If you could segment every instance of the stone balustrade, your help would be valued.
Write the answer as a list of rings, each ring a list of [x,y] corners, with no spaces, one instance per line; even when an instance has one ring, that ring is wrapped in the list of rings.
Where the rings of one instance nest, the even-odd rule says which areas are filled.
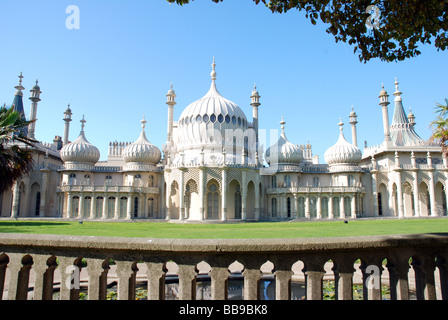
[[[272,273],[275,285],[275,298],[279,300],[291,299],[291,285],[295,275],[294,266],[299,260],[302,264],[306,291],[305,297],[309,300],[319,300],[323,298],[323,278],[325,274],[324,265],[330,260],[333,265],[330,272],[334,275],[336,298],[340,300],[353,300],[353,281],[356,261],[358,261],[364,283],[363,299],[381,299],[381,290],[371,280],[374,275],[378,281],[387,272],[391,299],[409,300],[409,274],[415,281],[415,294],[417,299],[448,299],[448,275],[447,271],[448,243],[448,234],[400,235],[327,238],[280,239],[214,240],[157,239],[17,234],[0,234],[0,298],[11,300],[23,300],[32,297],[37,300],[51,300],[54,288],[59,285],[61,301],[79,299],[79,291],[73,271],[79,269],[88,274],[87,293],[90,300],[104,300],[112,261],[117,281],[117,294],[119,300],[135,299],[136,280],[144,265],[149,300],[164,299],[169,262],[177,264],[178,292],[179,300],[196,299],[196,286],[202,264],[206,263],[209,267],[206,272],[210,280],[211,300],[225,300],[228,296],[229,266],[236,261],[243,265],[243,297],[247,300],[260,299],[260,282],[263,276],[262,267],[268,260],[273,266]],[[440,289],[440,293],[436,294],[436,287]],[[380,270],[371,275],[372,270]]]

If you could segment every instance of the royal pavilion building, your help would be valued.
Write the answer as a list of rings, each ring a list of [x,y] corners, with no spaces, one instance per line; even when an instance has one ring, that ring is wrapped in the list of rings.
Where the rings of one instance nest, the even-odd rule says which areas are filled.
[[[128,220],[135,219],[150,220],[222,222],[231,221],[280,221],[298,219],[345,219],[367,217],[418,217],[447,215],[448,162],[442,155],[440,146],[422,139],[415,131],[415,116],[410,112],[406,114],[396,79],[393,106],[393,117],[389,119],[389,96],[383,86],[378,96],[383,120],[384,140],[377,145],[360,149],[357,143],[357,115],[353,110],[349,115],[350,135],[341,119],[329,133],[336,143],[329,145],[324,155],[325,164],[320,164],[317,156],[313,156],[311,145],[288,140],[286,121],[281,117],[278,141],[265,149],[265,129],[259,127],[260,96],[255,86],[250,96],[253,115],[246,115],[238,105],[222,96],[218,91],[216,65],[213,60],[210,88],[204,96],[185,107],[176,122],[173,115],[177,97],[172,86],[166,95],[167,115],[167,142],[160,148],[151,143],[145,132],[146,120],[141,119],[141,132],[134,142],[110,142],[107,161],[100,161],[100,150],[89,142],[89,126],[82,117],[79,136],[71,143],[69,139],[72,111],[69,105],[63,114],[64,130],[62,137],[57,135],[52,143],[36,142],[31,149],[35,168],[0,195],[0,217],[48,217],[87,220]],[[30,91],[30,120],[36,120],[41,91],[37,81]],[[11,106],[25,117],[21,74]],[[24,133],[34,139],[38,121],[32,121]]]

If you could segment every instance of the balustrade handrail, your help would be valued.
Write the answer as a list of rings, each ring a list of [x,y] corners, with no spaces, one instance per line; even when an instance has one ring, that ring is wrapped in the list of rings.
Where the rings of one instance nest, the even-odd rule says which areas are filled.
[[[6,270],[9,269],[7,299],[28,299],[30,270],[35,269],[34,300],[50,299],[53,288],[53,275],[56,268],[61,268],[60,299],[78,299],[80,293],[63,285],[71,276],[65,269],[74,265],[81,268],[81,258],[86,260],[89,277],[88,298],[94,300],[104,300],[110,259],[116,262],[118,300],[134,299],[137,268],[137,262],[147,265],[148,299],[164,299],[166,264],[173,260],[178,266],[179,300],[194,299],[198,265],[205,262],[210,265],[211,295],[212,300],[226,300],[227,280],[230,274],[229,265],[238,260],[244,267],[244,298],[250,300],[259,299],[259,282],[261,278],[261,267],[268,261],[274,264],[275,270],[276,299],[291,299],[292,265],[301,260],[304,266],[302,270],[305,275],[306,300],[322,300],[322,281],[325,273],[324,264],[332,260],[337,299],[353,299],[354,262],[360,258],[365,289],[363,299],[381,299],[381,289],[368,287],[367,280],[371,274],[366,271],[368,266],[376,266],[380,281],[383,268],[388,270],[391,298],[405,300],[409,299],[408,271],[414,268],[417,299],[436,299],[435,270],[439,272],[440,299],[448,299],[448,233],[435,234],[387,235],[374,236],[277,239],[190,239],[135,238],[16,234],[0,234],[0,299],[5,289]],[[388,263],[383,266],[384,258]]]

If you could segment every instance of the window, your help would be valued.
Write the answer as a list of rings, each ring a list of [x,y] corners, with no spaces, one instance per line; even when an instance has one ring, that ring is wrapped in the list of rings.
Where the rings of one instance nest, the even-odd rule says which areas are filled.
[[[230,116],[228,115],[225,116],[225,121],[226,123],[230,123]]]
[[[149,198],[148,201],[148,215],[149,217],[153,217],[154,211],[154,200],[153,198]]]
[[[212,114],[210,117],[210,121],[213,123],[217,122],[216,121],[216,117],[215,114]]]
[[[148,184],[149,187],[153,187],[154,185],[154,178],[151,174],[149,177]]]
[[[289,175],[285,175],[284,178],[284,186],[289,188],[290,186],[291,188],[291,176]]]
[[[75,185],[76,183],[76,174],[73,173],[69,175],[69,185]]]
[[[378,193],[378,210],[380,217],[383,214],[382,209],[382,197],[381,193]]]
[[[107,186],[111,186],[112,184],[112,176],[108,175],[107,177],[106,175],[105,181],[105,185]]]
[[[199,115],[196,117],[196,121],[197,123],[201,123],[202,122],[202,118],[201,115]]]
[[[134,200],[134,218],[138,217],[138,210],[139,204],[138,197],[135,197]]]
[[[313,177],[313,187],[319,187],[319,177]]]
[[[217,185],[213,183],[209,185],[207,195],[207,218],[210,219],[218,219],[219,217],[219,193]]]
[[[287,217],[290,218],[291,216],[291,200],[288,196],[287,201]]]
[[[276,198],[272,198],[271,203],[272,217],[277,217],[277,200]]]
[[[206,113],[203,117],[203,120],[206,124],[209,120],[209,117]]]
[[[119,216],[122,218],[126,217],[127,205],[127,197],[122,197],[121,196],[120,201]]]
[[[271,184],[272,188],[277,188],[276,176],[274,174],[271,178]]]
[[[223,123],[224,119],[223,115],[221,114],[219,114],[218,117],[218,121],[219,123]]]
[[[353,175],[349,175],[348,178],[348,185],[349,187],[354,186],[354,179]]]
[[[35,212],[35,216],[39,216],[40,214],[40,207],[41,197],[41,193],[39,192],[38,191],[36,195]]]
[[[234,202],[235,210],[235,218],[237,219],[241,219],[242,217],[242,201],[240,185],[236,187],[235,198],[235,204]]]
[[[84,176],[84,185],[90,185],[90,175],[86,174]]]

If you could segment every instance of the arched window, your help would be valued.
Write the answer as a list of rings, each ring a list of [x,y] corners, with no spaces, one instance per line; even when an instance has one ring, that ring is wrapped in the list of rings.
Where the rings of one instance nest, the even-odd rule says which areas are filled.
[[[298,216],[302,218],[305,217],[305,199],[303,197],[299,197],[298,200]]]
[[[219,191],[217,185],[213,183],[209,185],[207,195],[207,218],[210,219],[219,219]]]
[[[153,175],[149,175],[148,185],[149,187],[153,187],[154,185],[154,179]]]
[[[154,211],[154,200],[153,198],[149,198],[148,201],[148,215],[149,217],[153,217]]]
[[[69,175],[69,185],[75,185],[76,183],[76,174],[73,173]]]
[[[119,209],[120,217],[122,218],[126,217],[127,203],[127,197],[121,197],[120,200],[120,211]]]
[[[138,197],[135,197],[134,200],[134,216],[135,218],[138,217],[139,205]]]
[[[242,199],[240,185],[236,186],[236,189],[234,197],[235,201],[234,203],[235,215],[235,219],[241,219],[242,217]]]
[[[103,197],[100,196],[96,198],[96,215],[97,217],[101,217],[102,216],[103,208]]]
[[[38,191],[36,195],[35,212],[35,216],[39,216],[40,212],[40,207],[41,197],[41,193],[39,192]]]
[[[272,217],[277,217],[277,200],[276,198],[272,198],[271,203]]]
[[[380,193],[378,193],[378,213],[380,216],[383,215],[382,208],[382,194]],[[413,204],[413,201],[412,202]]]

